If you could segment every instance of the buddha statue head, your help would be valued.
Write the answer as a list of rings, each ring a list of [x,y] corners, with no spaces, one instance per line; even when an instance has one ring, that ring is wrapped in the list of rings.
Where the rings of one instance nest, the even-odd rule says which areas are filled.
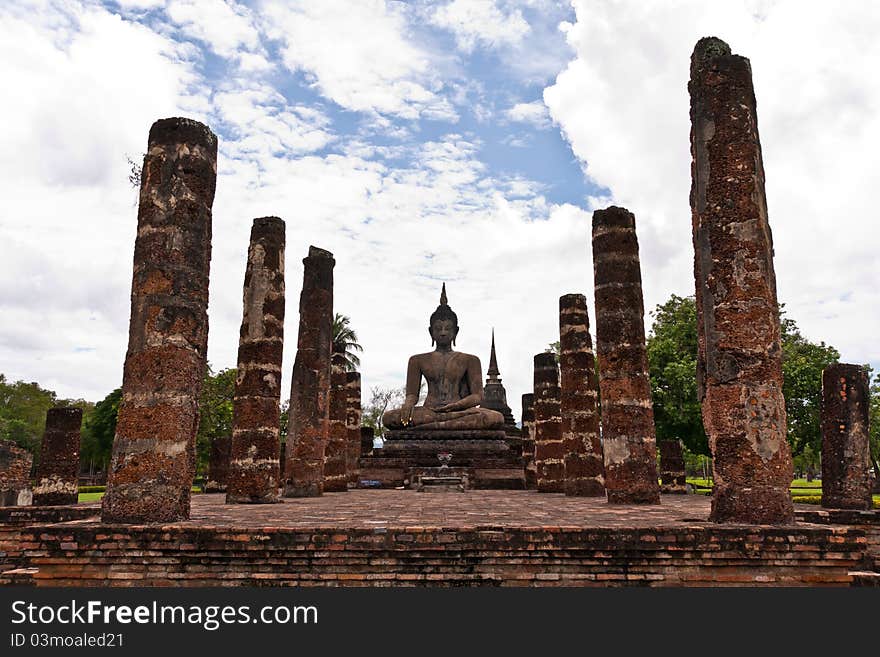
[[[432,339],[432,347],[435,343],[440,347],[448,347],[454,345],[459,329],[457,316],[448,304],[445,287],[445,283],[443,283],[441,292],[440,303],[430,317],[429,324],[429,333]]]

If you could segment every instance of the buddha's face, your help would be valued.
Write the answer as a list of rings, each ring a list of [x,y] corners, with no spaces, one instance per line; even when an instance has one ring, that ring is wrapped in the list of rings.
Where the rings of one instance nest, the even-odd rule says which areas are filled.
[[[456,323],[450,319],[437,319],[430,325],[429,332],[433,341],[440,347],[449,347],[456,339],[459,329]]]

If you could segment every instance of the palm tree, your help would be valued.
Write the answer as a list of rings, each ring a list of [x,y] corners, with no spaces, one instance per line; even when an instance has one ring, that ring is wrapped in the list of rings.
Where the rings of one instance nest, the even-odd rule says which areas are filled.
[[[363,348],[358,342],[358,338],[355,332],[350,326],[350,317],[336,313],[332,324],[333,340],[333,353],[343,354],[345,358],[345,367],[346,371],[356,371],[360,364],[359,358],[355,352],[362,352]]]

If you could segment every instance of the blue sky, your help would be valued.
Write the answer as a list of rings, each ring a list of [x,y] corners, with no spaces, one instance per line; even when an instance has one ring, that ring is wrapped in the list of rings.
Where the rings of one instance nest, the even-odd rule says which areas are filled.
[[[531,385],[531,357],[557,338],[557,298],[575,291],[593,297],[589,230],[591,210],[613,203],[626,206],[637,216],[647,311],[675,294],[693,294],[689,191],[688,57],[698,37],[720,35],[753,63],[780,299],[808,337],[836,345],[845,361],[880,363],[875,337],[880,311],[874,191],[880,182],[870,145],[880,138],[878,11],[870,2],[853,2],[845,13],[821,3],[765,0],[661,3],[529,0],[449,0],[403,3],[378,0],[302,2],[213,0],[27,1],[0,5],[0,74],[11,92],[0,113],[7,129],[0,137],[0,260],[0,370],[13,379],[36,380],[66,396],[98,400],[120,383],[127,336],[136,194],[129,185],[127,158],[140,159],[153,120],[182,114],[208,123],[220,140],[210,297],[209,360],[216,369],[235,365],[247,236],[253,217],[276,214],[287,221],[288,346],[294,344],[301,261],[312,243],[336,255],[336,309],[350,316],[364,346],[364,388],[402,385],[407,356],[428,349],[427,322],[444,280],[462,326],[458,347],[486,359],[494,326],[501,372],[514,413]],[[286,349],[284,373],[292,368],[293,349]]]

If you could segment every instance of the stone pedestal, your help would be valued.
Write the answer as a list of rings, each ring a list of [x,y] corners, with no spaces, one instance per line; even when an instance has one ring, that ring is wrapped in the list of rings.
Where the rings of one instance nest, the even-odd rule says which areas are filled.
[[[521,457],[512,452],[504,439],[504,430],[499,431],[467,432],[468,437],[455,436],[456,432],[429,432],[445,436],[425,437],[423,431],[421,436],[411,437],[416,431],[390,431],[386,433],[383,449],[374,449],[371,456],[362,456],[359,462],[360,470],[358,485],[362,486],[364,482],[378,482],[379,486],[389,488],[413,485],[415,475],[440,466],[439,453],[451,453],[450,468],[457,469],[468,476],[468,487],[478,489],[523,489],[525,485],[523,462]]]
[[[195,442],[199,419],[198,402],[206,369],[208,318],[207,314],[212,213],[217,168],[217,139],[207,126],[183,117],[158,120],[151,128],[142,172],[134,257],[129,338],[124,368],[122,391],[106,493],[102,501],[102,521],[108,523],[175,522],[189,518],[191,488],[195,473]]]
[[[634,215],[624,208],[612,207],[594,212],[592,230],[597,337],[601,399],[601,417],[605,472],[605,484],[609,503],[633,504],[640,503],[654,504],[661,502],[656,461],[656,444],[651,392],[645,343],[644,314],[639,255]]]
[[[41,506],[76,504],[78,500],[78,482],[80,435],[82,420],[82,409],[73,407],[56,407],[47,411],[45,428],[33,492],[33,505]]]
[[[565,494],[575,496],[605,496],[603,454],[599,436],[599,418],[597,406],[597,382],[594,356],[590,334],[586,298],[580,294],[570,294],[560,297],[560,370],[562,439],[565,456]]]
[[[280,408],[285,308],[284,254],[285,248],[285,222],[277,217],[264,217],[253,220],[243,288],[243,317],[240,330],[229,475],[226,484],[226,503],[274,503],[280,501],[279,492],[281,484],[280,461]]]
[[[561,395],[557,362],[554,354],[549,352],[534,355],[534,387],[535,445],[536,487],[538,492],[564,492],[565,472],[565,454],[562,440]]]
[[[786,412],[782,389],[782,355],[771,236],[764,187],[764,174],[750,64],[746,58],[732,54],[728,45],[715,37],[700,39],[693,52],[690,72],[692,179],[691,195],[699,346],[697,376],[703,419],[713,456],[714,486],[711,519],[718,522],[773,524],[791,523],[795,516],[789,489],[794,472],[786,432]]]
[[[311,246],[308,255],[304,260],[304,277],[299,307],[299,328],[296,358],[292,374],[289,433],[286,441],[284,497],[302,497],[319,496],[323,493],[325,448],[328,438],[330,376],[330,364],[332,344],[333,292],[333,271],[335,260],[330,252]]]
[[[871,509],[873,480],[870,474],[869,416],[870,396],[867,371],[859,365],[836,363],[825,368],[822,379],[821,425],[822,433],[822,506],[828,508],[851,509]]]
[[[665,494],[683,494],[687,493],[685,465],[681,442],[677,440],[660,440],[658,444],[660,459],[661,481],[661,492]]]
[[[324,464],[324,479],[323,488],[324,492],[343,492],[347,490],[348,478],[347,470],[348,434],[346,424],[347,402],[345,359],[342,354],[333,354],[331,361],[330,391],[328,435]]]
[[[12,441],[0,440],[0,506],[29,506],[32,502],[32,492],[30,486],[30,473],[34,459],[30,452],[17,446]]]

